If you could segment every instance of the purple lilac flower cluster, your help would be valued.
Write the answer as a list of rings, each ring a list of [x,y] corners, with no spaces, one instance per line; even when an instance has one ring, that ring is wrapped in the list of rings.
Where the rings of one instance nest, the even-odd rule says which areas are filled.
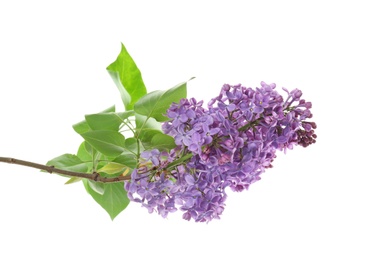
[[[193,98],[189,99],[183,99],[178,103],[173,103],[167,111],[167,116],[171,119],[163,124],[163,132],[174,137],[177,147],[169,152],[155,150],[142,152],[139,168],[134,170],[131,176],[131,180],[125,184],[130,200],[140,203],[151,212],[155,210],[164,217],[169,213],[179,209],[183,211],[183,218],[187,220],[193,219],[198,222],[207,222],[220,216],[224,209],[226,197],[225,187],[229,187],[234,191],[241,191],[249,188],[251,184],[259,180],[265,169],[271,167],[277,150],[286,151],[296,145],[306,147],[314,142],[317,136],[314,132],[316,123],[308,121],[312,116],[310,109],[312,105],[301,98],[302,92],[297,89],[290,91],[283,89],[287,94],[286,100],[275,90],[276,85],[261,82],[261,87],[254,89],[238,85],[233,86],[225,84],[222,88],[220,94],[209,102],[206,108],[202,107],[203,102],[198,102]]]

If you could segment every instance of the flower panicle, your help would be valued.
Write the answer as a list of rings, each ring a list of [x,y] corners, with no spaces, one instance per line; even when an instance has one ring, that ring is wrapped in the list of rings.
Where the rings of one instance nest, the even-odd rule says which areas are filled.
[[[167,115],[170,120],[161,125],[163,132],[173,137],[177,147],[168,152],[160,151],[156,149],[145,151],[140,155],[142,161],[137,169],[131,174],[131,180],[126,182],[125,186],[130,200],[140,203],[151,212],[155,211],[165,218],[170,213],[179,210],[183,211],[183,219],[188,220],[193,219],[197,222],[208,222],[214,219],[218,219],[224,210],[227,196],[225,190],[228,186],[233,191],[240,192],[249,188],[251,184],[259,180],[261,175],[267,168],[271,168],[276,155],[277,150],[285,151],[298,145],[306,147],[316,142],[316,123],[309,121],[312,117],[311,109],[313,104],[302,99],[302,91],[298,89],[290,91],[283,88],[287,95],[285,99],[276,90],[276,85],[261,82],[261,87],[254,89],[238,85],[223,84],[219,95],[208,102],[205,109],[202,102],[195,99],[183,99],[178,103],[173,103],[167,111]],[[183,155],[191,155],[188,160],[179,160]],[[178,164],[172,164],[178,160]]]

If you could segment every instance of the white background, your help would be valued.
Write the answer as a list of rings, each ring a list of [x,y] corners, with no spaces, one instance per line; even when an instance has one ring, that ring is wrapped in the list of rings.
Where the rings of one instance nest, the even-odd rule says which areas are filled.
[[[122,41],[141,70],[148,90],[164,89],[195,76],[189,86],[188,96],[207,100],[217,94],[223,83],[259,86],[260,81],[275,82],[280,87],[302,89],[305,99],[312,101],[314,118],[317,123],[318,143],[306,149],[299,147],[285,155],[279,154],[273,168],[264,173],[261,180],[242,193],[230,193],[222,219],[205,224],[183,221],[180,214],[172,214],[166,220],[155,214],[151,215],[138,205],[132,204],[112,222],[102,208],[95,203],[80,184],[64,185],[64,178],[17,165],[0,163],[0,259],[269,259],[381,259],[380,167],[379,104],[381,43],[380,36],[380,10],[375,1],[100,1],[0,1],[0,155],[42,163],[64,153],[75,153],[81,139],[70,126],[83,119],[83,114],[94,113],[116,104],[118,109],[122,107],[118,91],[105,69],[117,57]]]

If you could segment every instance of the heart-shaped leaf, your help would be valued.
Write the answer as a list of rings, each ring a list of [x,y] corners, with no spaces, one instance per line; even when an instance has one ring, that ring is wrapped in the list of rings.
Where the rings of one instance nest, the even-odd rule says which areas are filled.
[[[98,151],[106,156],[116,157],[126,150],[124,145],[125,139],[123,135],[118,132],[107,130],[95,130],[93,131],[89,131],[81,135],[88,143]]]
[[[82,134],[86,132],[91,130],[90,125],[89,127],[88,123],[84,120],[80,122],[75,124],[72,126],[75,131],[79,134]],[[112,106],[106,109],[99,113],[104,113],[115,112],[115,106]]]
[[[143,96],[147,93],[145,85],[142,78],[141,73],[134,61],[127,51],[124,45],[122,43],[122,48],[116,60],[106,68],[117,86],[120,93],[126,110],[132,109],[135,103]]]
[[[62,155],[57,157],[47,162],[48,167],[49,166],[53,166],[58,169],[61,169],[70,171],[81,172],[86,173],[88,170],[88,165],[80,159],[75,155],[71,154],[64,154]]]
[[[130,116],[134,115],[134,111],[130,110],[131,111],[118,112],[100,113],[87,115],[85,116],[86,122],[91,129],[92,130],[107,130],[118,131],[123,121]]]
[[[126,192],[124,188],[124,182],[112,183],[105,183],[103,187],[103,194],[99,194],[99,193],[93,190],[89,183],[89,181],[84,179],[83,181],[85,188],[89,194],[93,197],[95,201],[107,211],[112,220],[121,212],[128,206],[129,202]]]
[[[187,92],[186,86],[188,82],[184,82],[177,85],[165,91],[161,91],[159,90],[151,92],[144,96],[135,104],[134,109],[136,113],[149,117],[154,117],[157,121],[162,122],[169,120],[165,115],[167,110],[173,102],[179,102],[182,98],[186,98]]]

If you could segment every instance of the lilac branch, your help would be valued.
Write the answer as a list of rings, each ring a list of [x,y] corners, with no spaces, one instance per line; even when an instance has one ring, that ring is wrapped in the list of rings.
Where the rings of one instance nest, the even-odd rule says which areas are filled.
[[[0,162],[2,162],[24,166],[38,169],[43,170],[52,174],[53,173],[61,174],[70,177],[75,177],[82,178],[90,180],[97,182],[108,183],[122,182],[130,179],[130,175],[126,176],[112,177],[109,178],[100,176],[99,173],[95,172],[91,173],[74,172],[56,168],[53,166],[49,166],[45,165],[17,159],[8,157],[0,157]]]

